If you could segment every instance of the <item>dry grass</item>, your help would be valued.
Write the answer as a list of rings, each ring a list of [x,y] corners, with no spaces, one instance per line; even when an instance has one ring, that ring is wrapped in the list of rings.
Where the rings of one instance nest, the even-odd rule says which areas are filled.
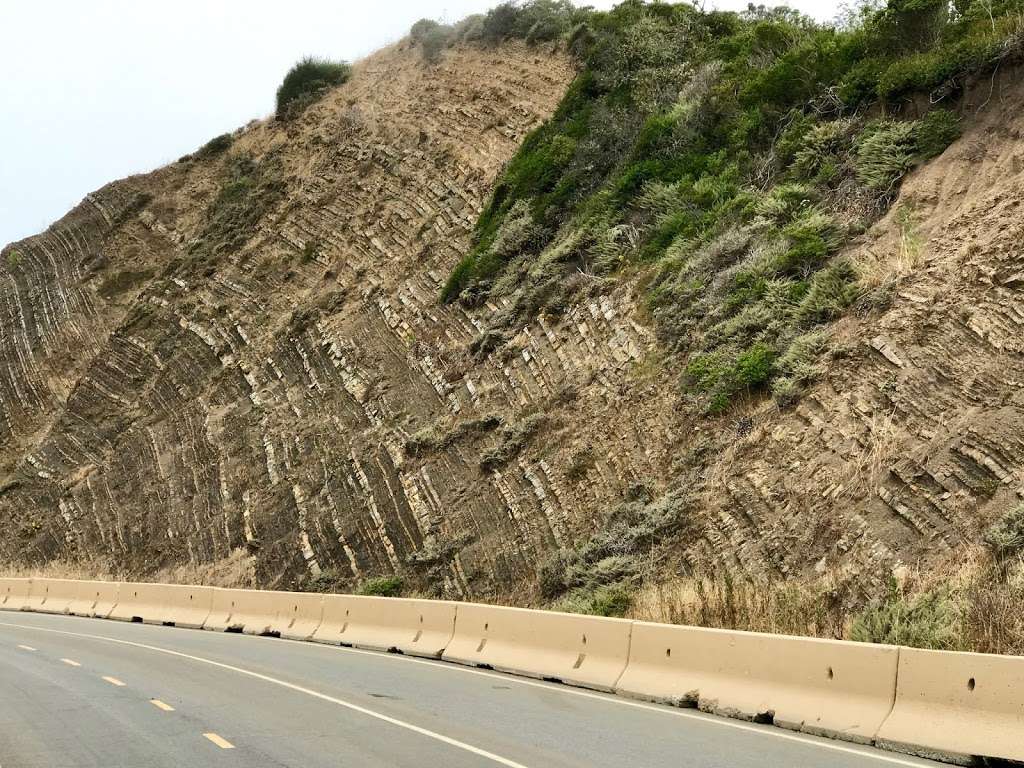
[[[245,549],[235,549],[229,557],[209,563],[201,564],[184,564],[156,572],[145,580],[156,582],[176,583],[231,588],[256,588],[255,562]]]
[[[71,562],[55,561],[39,567],[0,567],[0,577],[15,578],[51,578],[112,581],[125,580],[238,588],[256,588],[254,559],[243,549],[236,549],[229,557],[206,564],[186,564],[172,568],[163,569],[148,575],[127,574],[114,571],[105,561],[83,562]]]
[[[44,578],[110,581],[117,580],[117,576],[113,573],[108,564],[102,561],[79,562],[52,561],[43,566],[36,567],[24,566],[0,566],[0,577],[9,578]]]
[[[826,574],[818,579],[775,582],[762,578],[738,578],[730,575],[683,579],[643,587],[634,597],[629,617],[637,620],[814,637],[850,639],[854,621],[868,605],[853,581],[844,581],[834,574]],[[921,571],[901,566],[894,575],[895,595],[889,596],[908,608],[931,597],[949,606],[949,622],[936,637],[945,639],[942,647],[982,653],[1024,655],[1024,555],[1009,561],[997,561],[983,547],[966,547],[956,562],[938,570]],[[909,631],[905,634],[926,648],[934,632]]]
[[[889,232],[883,241],[886,245],[884,255],[880,256],[870,248],[865,248],[864,257],[857,261],[857,270],[861,283],[865,290],[875,289],[888,284],[896,284],[903,278],[913,274],[923,265],[925,258],[924,242],[919,230],[919,218],[912,203],[904,203],[893,212]]]
[[[899,430],[894,423],[895,410],[884,414],[873,414],[870,421],[866,425],[868,434],[861,440],[862,448],[860,453],[847,464],[848,473],[844,479],[844,491],[846,495],[859,495],[865,493],[872,493],[899,454]]]
[[[830,576],[815,583],[793,581],[775,582],[760,578],[738,578],[728,575],[718,577],[685,579],[667,584],[645,586],[634,598],[629,617],[640,620],[708,627],[818,637],[841,638],[845,636],[847,616],[843,608],[845,588]]]

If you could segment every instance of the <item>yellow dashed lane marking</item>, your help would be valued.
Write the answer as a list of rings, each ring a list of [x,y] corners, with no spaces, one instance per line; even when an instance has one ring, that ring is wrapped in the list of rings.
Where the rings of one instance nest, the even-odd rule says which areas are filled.
[[[70,666],[76,667],[80,667],[82,665],[78,662],[67,658],[62,658],[61,661],[66,664]]]
[[[164,711],[169,712],[175,711],[173,707],[160,700],[156,699],[150,699],[151,703],[158,708]]]
[[[124,682],[116,678],[107,676],[103,676],[102,679],[107,682],[115,686],[122,687],[126,685]]]
[[[37,649],[31,646],[19,644],[17,647],[22,650],[35,652]]]
[[[233,749],[234,745],[215,733],[204,733],[203,736],[222,749]]]

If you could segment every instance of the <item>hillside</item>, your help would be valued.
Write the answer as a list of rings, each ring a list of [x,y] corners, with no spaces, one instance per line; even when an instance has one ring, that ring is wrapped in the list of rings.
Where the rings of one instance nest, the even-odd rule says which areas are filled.
[[[579,39],[476,45],[447,38],[431,58],[410,39],[357,63],[350,80],[292,119],[260,120],[174,164],[100,189],[45,233],[5,248],[0,270],[0,500],[0,561],[32,569],[54,564],[142,577],[186,566],[210,573],[244,559],[261,587],[353,589],[398,573],[405,589],[436,596],[505,601],[842,636],[853,612],[898,586],[930,595],[936,583],[996,567],[978,546],[1024,499],[1024,404],[1021,381],[1024,267],[1024,88],[1016,61],[961,79],[936,117],[926,92],[900,95],[900,109],[867,100],[848,114],[807,110],[793,135],[792,95],[783,88],[776,112],[731,114],[709,84],[772,69],[717,37],[714,68],[697,61],[620,137],[595,134],[620,107],[620,83],[603,87],[600,42],[580,74]],[[869,147],[913,136],[919,147],[881,187],[864,170]],[[714,14],[699,21],[734,42],[803,22],[772,18],[727,23]],[[751,603],[791,600],[788,619],[727,613],[737,590]],[[740,159],[706,143],[725,126],[750,150]],[[943,140],[925,152],[922,137],[934,123]],[[654,57],[636,70],[645,76],[668,65]],[[798,38],[833,47],[830,32]],[[986,596],[1016,600],[1005,584]],[[813,137],[832,137],[802,156]]]

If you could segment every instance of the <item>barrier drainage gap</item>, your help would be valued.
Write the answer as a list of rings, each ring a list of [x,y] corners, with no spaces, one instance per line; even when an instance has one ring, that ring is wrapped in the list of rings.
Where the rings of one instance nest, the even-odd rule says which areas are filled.
[[[268,630],[260,633],[260,637],[281,638],[281,632],[277,630]]]
[[[241,624],[237,624],[226,627],[225,632],[230,633],[234,633],[241,634],[245,626]]]
[[[130,623],[144,623],[144,621],[143,617],[139,616],[132,616],[130,621],[132,622]]]

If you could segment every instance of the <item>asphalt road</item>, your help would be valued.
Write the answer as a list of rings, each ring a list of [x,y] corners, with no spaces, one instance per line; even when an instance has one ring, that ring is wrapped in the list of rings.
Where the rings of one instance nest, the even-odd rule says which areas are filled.
[[[242,766],[436,768],[553,768],[671,766],[691,768],[883,768],[939,764],[782,730],[439,662],[277,639],[41,614],[0,612],[0,768],[160,768]]]

